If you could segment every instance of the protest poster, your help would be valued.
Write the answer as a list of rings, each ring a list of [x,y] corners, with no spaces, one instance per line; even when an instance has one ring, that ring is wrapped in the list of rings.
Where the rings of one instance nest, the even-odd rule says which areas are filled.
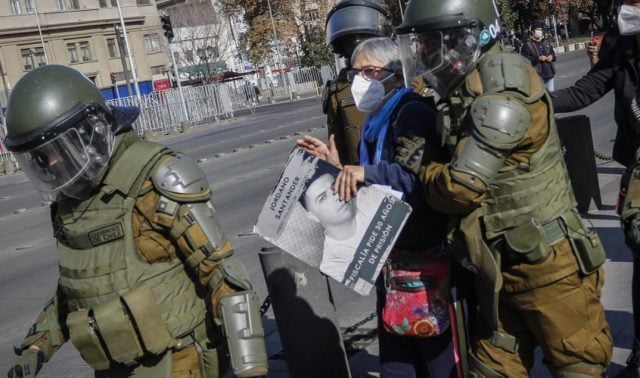
[[[254,232],[271,243],[308,264],[318,268],[325,274],[362,295],[367,295],[374,286],[375,281],[411,211],[411,207],[392,194],[377,187],[361,187],[355,198],[347,202],[339,199],[332,189],[333,183],[339,172],[338,168],[296,147],[291,154],[273,189],[269,194],[254,226]]]

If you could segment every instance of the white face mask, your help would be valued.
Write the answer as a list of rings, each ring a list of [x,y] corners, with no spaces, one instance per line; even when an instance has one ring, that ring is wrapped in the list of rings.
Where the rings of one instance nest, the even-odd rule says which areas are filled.
[[[374,111],[385,96],[386,92],[382,83],[395,75],[389,75],[381,81],[375,79],[369,80],[364,79],[361,75],[355,75],[351,88],[351,92],[357,109],[363,112],[370,112]]]
[[[631,5],[622,5],[618,13],[617,20],[619,30],[621,35],[632,35],[640,33],[640,10],[637,6]]]
[[[536,39],[541,39],[543,36],[544,35],[542,30],[537,29],[536,31],[535,29],[533,34]]]

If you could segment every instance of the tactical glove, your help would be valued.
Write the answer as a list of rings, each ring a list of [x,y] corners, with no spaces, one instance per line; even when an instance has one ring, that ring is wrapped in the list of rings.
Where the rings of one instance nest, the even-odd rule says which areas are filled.
[[[401,136],[397,138],[394,159],[396,163],[418,175],[422,165],[423,157],[427,148],[425,139],[418,136]]]
[[[9,378],[35,377],[43,365],[44,359],[44,354],[41,350],[33,349],[25,349],[20,354],[15,365],[9,370],[8,375]]]

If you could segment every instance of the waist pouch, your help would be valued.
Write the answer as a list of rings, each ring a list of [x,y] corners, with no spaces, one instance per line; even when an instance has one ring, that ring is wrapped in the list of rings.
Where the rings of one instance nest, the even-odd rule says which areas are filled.
[[[399,252],[394,250],[383,268],[385,287],[385,300],[381,316],[382,324],[388,333],[404,336],[425,337],[437,336],[445,332],[449,327],[450,281],[449,274],[450,264],[448,255],[439,247],[435,249]]]
[[[583,274],[588,275],[595,272],[599,267],[603,265],[606,259],[606,253],[597,233],[585,226],[581,218],[574,209],[562,215],[561,217],[567,229],[571,246],[579,265],[580,269]]]
[[[72,343],[78,350],[85,361],[95,370],[103,370],[109,368],[111,360],[130,366],[137,364],[136,360],[148,353],[159,354],[176,344],[176,340],[168,330],[151,290],[144,285],[140,285],[122,295],[88,309],[79,310],[68,314],[67,325]]]

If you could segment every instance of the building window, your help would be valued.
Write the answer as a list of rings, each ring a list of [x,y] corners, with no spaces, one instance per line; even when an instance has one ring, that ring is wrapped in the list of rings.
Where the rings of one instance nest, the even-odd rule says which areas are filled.
[[[34,47],[32,48],[24,48],[20,50],[24,70],[28,71],[36,67],[47,65],[44,48],[42,47]]]
[[[58,9],[61,10],[74,10],[78,8],[77,4],[77,0],[57,0]]]
[[[140,6],[141,5],[150,5],[150,0],[136,0],[136,4]]]
[[[106,0],[99,0],[99,7],[102,8],[106,8],[108,7],[107,2]]]
[[[190,62],[193,62],[194,60],[194,54],[193,50],[185,50],[184,52],[185,56],[185,59]]]
[[[67,48],[69,56],[69,62],[72,63],[77,63],[79,62],[78,58],[78,54],[77,47],[75,43],[67,43]]]
[[[164,65],[159,65],[157,66],[152,66],[150,67],[152,75],[161,75],[165,73],[166,71],[166,69]]]
[[[24,70],[30,70],[34,68],[34,63],[31,49],[21,49],[21,55],[23,63],[23,66]]]
[[[116,40],[112,38],[108,38],[110,39],[107,39],[107,43],[108,51],[110,58],[114,58],[118,57],[118,48],[116,42]]]
[[[44,49],[41,47],[36,47],[33,56],[35,57],[35,61],[38,67],[43,66],[47,64]]]
[[[25,11],[29,14],[34,14],[35,12],[35,0],[26,0],[24,1],[25,7]]]
[[[161,45],[159,35],[158,33],[154,33],[150,34],[145,34],[144,37],[145,50],[147,53],[151,53],[161,51]]]
[[[18,15],[22,13],[21,11],[20,0],[10,0],[11,10],[12,15]]]
[[[118,0],[110,0],[111,5],[112,7],[116,7],[118,6],[117,1]]]
[[[79,43],[80,51],[83,63],[84,62],[88,62],[92,60],[90,47],[88,41],[84,41]]]

